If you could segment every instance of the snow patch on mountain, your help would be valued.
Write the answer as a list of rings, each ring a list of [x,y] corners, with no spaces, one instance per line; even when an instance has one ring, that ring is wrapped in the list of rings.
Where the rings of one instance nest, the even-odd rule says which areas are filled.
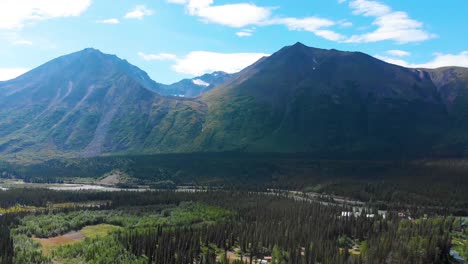
[[[195,79],[191,81],[196,85],[202,86],[206,86],[206,87],[210,85],[210,84],[200,79]]]

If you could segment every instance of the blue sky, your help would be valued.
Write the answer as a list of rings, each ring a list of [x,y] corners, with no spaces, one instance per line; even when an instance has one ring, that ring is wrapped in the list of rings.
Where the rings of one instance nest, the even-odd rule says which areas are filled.
[[[452,65],[468,67],[468,0],[429,1],[383,0],[157,0],[1,0],[0,5],[0,81],[12,78],[53,58],[89,47],[94,47],[106,53],[116,54],[148,72],[153,79],[159,82],[167,83],[217,70],[235,72],[249,65],[261,57],[273,53],[282,47],[299,41],[309,46],[330,49],[361,51],[389,62],[409,67],[426,67],[431,68]]]

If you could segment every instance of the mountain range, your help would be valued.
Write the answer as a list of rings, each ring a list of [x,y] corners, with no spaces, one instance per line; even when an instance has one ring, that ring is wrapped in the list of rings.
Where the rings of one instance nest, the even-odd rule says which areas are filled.
[[[160,84],[160,89],[152,90],[162,95],[184,97],[193,98],[197,97],[223,83],[232,76],[229,74],[221,71],[217,71],[212,73],[200,76],[190,79],[184,79],[178,82],[168,85]]]
[[[162,85],[150,79],[147,73],[113,55],[108,55],[94,49],[87,49],[55,59],[13,80],[0,82],[0,155],[8,159],[46,159],[54,157],[88,157],[101,155],[203,152],[223,152],[304,153],[325,158],[407,158],[449,156],[467,156],[468,141],[468,69],[456,67],[433,69],[410,69],[386,63],[363,53],[311,48],[298,42],[260,60],[236,74],[217,72],[182,81],[172,85]]]

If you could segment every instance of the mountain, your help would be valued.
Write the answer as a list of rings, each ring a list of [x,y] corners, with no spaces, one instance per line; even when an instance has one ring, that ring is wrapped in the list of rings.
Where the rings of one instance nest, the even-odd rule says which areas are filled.
[[[189,141],[192,133],[200,130],[204,114],[204,103],[190,100],[164,97],[150,91],[159,86],[143,71],[116,56],[104,54],[94,48],[85,50],[55,59],[15,79],[0,84],[0,153],[14,155],[19,154],[38,158],[57,155],[94,156],[104,153],[135,152],[141,153],[148,149],[155,151],[169,151],[175,149],[182,149],[180,137]]]
[[[444,156],[467,156],[468,145],[468,69],[453,67],[437,69],[410,69],[386,63],[363,53],[311,48],[298,42],[260,60],[236,74],[215,73],[180,82],[170,88],[152,81],[145,72],[114,56],[88,49],[58,58],[13,80],[0,83],[0,156],[19,159],[122,154],[176,153],[185,152],[247,152],[306,153],[315,157],[334,159],[346,158],[359,159],[397,159]],[[195,98],[163,96],[169,89],[187,97],[195,96],[202,91],[210,90]],[[185,89],[187,82],[204,87]]]
[[[154,91],[159,93],[163,95],[167,95],[183,97],[197,97],[206,92],[211,90],[218,85],[223,83],[229,79],[231,75],[224,72],[219,71],[209,74],[205,74],[201,76],[190,79],[185,79],[170,85],[160,85],[161,88],[154,89]]]
[[[433,70],[409,69],[389,64],[362,53],[311,48],[298,43],[292,46],[286,47],[269,57],[261,60],[232,77],[228,82],[203,95],[201,100],[208,104],[208,115],[203,134],[199,139],[201,149],[213,151],[236,149],[247,151],[278,152],[307,152],[330,158],[347,157],[357,158],[382,157],[407,157],[439,155],[457,155],[466,150],[466,139],[456,143],[457,149],[453,148],[454,137],[448,136],[447,131],[457,131],[460,137],[468,131],[464,128],[459,130],[452,120],[455,115],[463,115],[458,119],[462,121],[467,110],[448,111],[448,100],[460,101],[467,88],[466,68]],[[459,99],[454,99],[444,93],[452,94]],[[451,78],[445,76],[454,70]],[[468,105],[464,101],[459,108]]]

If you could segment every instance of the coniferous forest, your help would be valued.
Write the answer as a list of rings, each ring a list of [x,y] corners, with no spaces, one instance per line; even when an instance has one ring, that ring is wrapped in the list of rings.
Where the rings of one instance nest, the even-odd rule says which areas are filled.
[[[404,213],[390,210],[383,214],[377,212],[375,207],[362,208],[360,214],[343,213],[354,211],[349,207],[317,202],[261,192],[220,191],[182,192],[166,191],[154,192],[62,192],[47,190],[31,191],[16,189],[1,192],[0,204],[4,213],[1,217],[0,248],[2,263],[210,263],[292,263],[451,263],[450,250],[453,242],[466,244],[467,234],[459,218],[444,215],[428,210],[425,214],[420,210],[407,209]],[[460,246],[460,252],[467,249]]]

